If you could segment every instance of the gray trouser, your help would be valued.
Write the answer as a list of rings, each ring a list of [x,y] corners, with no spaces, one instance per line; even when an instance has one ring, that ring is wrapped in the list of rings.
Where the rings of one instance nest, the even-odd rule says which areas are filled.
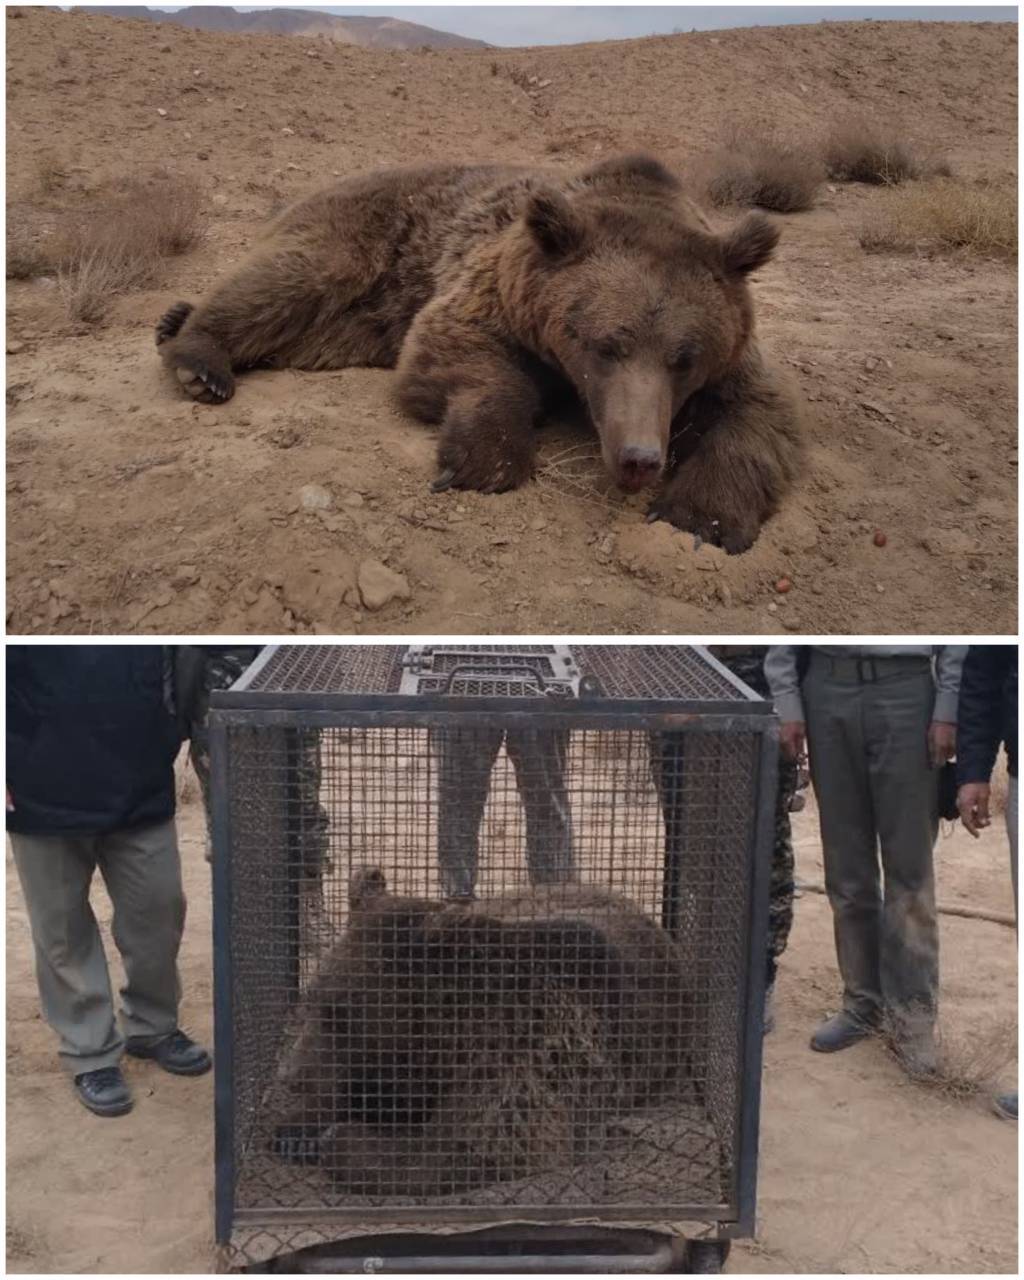
[[[859,678],[824,655],[814,653],[803,686],[811,773],[819,807],[827,890],[833,911],[838,962],[844,985],[844,1009],[871,1023],[886,1015],[894,1032],[901,1034],[934,1022],[938,984],[938,938],[933,869],[933,849],[938,827],[938,776],[928,760],[927,733],[934,705],[934,686],[929,664],[910,658],[877,663],[877,678]],[[879,871],[879,850],[884,881],[883,892]]]
[[[1006,814],[1006,820],[1010,849],[1011,874],[1013,889],[1016,919],[1018,911],[1018,778],[1010,776],[1009,781]]]
[[[526,858],[531,884],[569,881],[574,875],[571,810],[564,780],[568,742],[567,731],[466,729],[431,729],[430,743],[438,768],[438,856],[443,893],[448,897],[472,894],[477,877],[480,827],[489,792],[492,770],[504,738],[507,752],[515,768],[517,785],[526,818]]]
[[[174,820],[155,825],[96,836],[62,836],[10,835],[14,857],[28,911],[36,957],[36,970],[43,1014],[60,1039],[60,1057],[74,1075],[117,1064],[127,1036],[153,1041],[177,1028],[180,985],[176,964],[186,911]],[[90,883],[98,866],[113,905],[112,934],[123,961],[126,981],[120,993],[122,1034],[115,1020],[109,973],[98,925],[89,900]]]

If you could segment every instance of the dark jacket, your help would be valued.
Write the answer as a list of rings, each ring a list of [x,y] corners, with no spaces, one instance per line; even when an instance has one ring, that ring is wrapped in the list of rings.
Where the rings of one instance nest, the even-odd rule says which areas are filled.
[[[971,645],[964,661],[958,701],[957,782],[989,782],[1000,745],[1004,743],[1007,753],[1009,775],[1017,777],[1017,713],[1018,651],[1015,645]]]
[[[175,810],[174,762],[183,739],[174,700],[174,656],[170,647],[152,644],[6,647],[7,684],[6,781],[15,808],[6,815],[8,831],[30,834],[97,834],[156,823],[172,817]]]

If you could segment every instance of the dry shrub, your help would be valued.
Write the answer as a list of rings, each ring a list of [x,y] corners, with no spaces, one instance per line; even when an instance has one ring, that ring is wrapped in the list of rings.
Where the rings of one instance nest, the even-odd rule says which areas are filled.
[[[969,185],[945,178],[887,192],[859,231],[859,243],[868,252],[964,251],[1010,258],[1017,254],[1017,198],[1015,189],[1009,185]]]
[[[180,255],[195,245],[203,234],[202,199],[198,186],[188,180],[167,174],[158,174],[146,179],[133,179],[114,183],[86,206],[68,215],[59,256],[58,283],[69,317],[92,325],[103,321],[115,296],[152,284],[165,257]]]
[[[967,1101],[977,1097],[990,1098],[998,1093],[1016,1059],[1017,1047],[1017,1032],[1014,1024],[1006,1022],[998,1024],[985,1033],[968,1035],[952,1035],[940,1028],[936,1036],[938,1067],[936,1074],[920,1078],[922,1083],[955,1101]]]
[[[39,193],[45,197],[50,197],[63,190],[68,178],[67,168],[63,161],[51,150],[45,150],[39,153],[35,163],[36,183]]]
[[[773,131],[760,127],[748,128],[736,127],[727,136],[719,147],[695,165],[695,182],[699,194],[716,206],[755,206],[779,212],[796,212],[812,208],[825,178],[822,162],[810,149]]]
[[[894,127],[861,118],[844,121],[834,127],[824,141],[823,157],[828,176],[838,181],[885,185],[894,185],[906,181],[929,176],[950,176],[950,169],[945,161],[924,155]]]

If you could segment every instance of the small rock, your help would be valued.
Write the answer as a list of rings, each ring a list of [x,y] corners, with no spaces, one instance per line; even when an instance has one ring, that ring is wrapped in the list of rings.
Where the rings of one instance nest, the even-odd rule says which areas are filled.
[[[288,136],[294,136],[295,130],[289,127],[282,127],[280,131],[283,135]]]
[[[879,582],[876,586],[876,591],[880,594],[884,593],[884,586]]]
[[[539,532],[544,530],[547,526],[547,522],[543,517],[539,516],[533,519],[530,524],[530,528],[532,531]]]
[[[778,605],[776,602],[772,602],[767,605],[768,612],[773,614],[778,611]]]
[[[411,592],[407,579],[402,575],[390,569],[377,559],[367,559],[360,564],[357,577],[359,592],[363,604],[369,611],[377,611],[394,599],[407,600],[411,598]]]
[[[936,329],[936,336],[942,340],[951,341],[955,340],[955,334],[952,330],[945,328]]]
[[[345,495],[342,500],[343,505],[350,508],[360,508],[364,506],[364,500],[361,494],[353,491]]]
[[[167,117],[168,113],[165,109],[157,108],[157,113],[160,117],[165,118]]]
[[[887,536],[882,530],[876,530],[873,536],[873,542],[875,546],[880,548],[885,546],[887,542]]]
[[[16,354],[22,352],[25,348],[26,343],[16,340],[8,340],[6,344],[6,352],[9,354]]]
[[[333,499],[327,490],[318,484],[307,484],[299,490],[299,500],[303,509],[308,510],[329,510],[333,504]]]
[[[716,585],[716,589],[722,604],[726,607],[730,607],[732,603],[732,594],[730,589],[724,581],[719,580]]]
[[[797,617],[791,615],[782,618],[782,624],[784,628],[790,631],[798,631],[800,628],[800,623]]]
[[[217,193],[212,196],[212,203],[218,207],[226,207],[228,203],[228,196],[222,193]]]
[[[792,583],[790,578],[786,577],[781,577],[775,584],[775,591],[781,594],[787,594],[792,588]]]

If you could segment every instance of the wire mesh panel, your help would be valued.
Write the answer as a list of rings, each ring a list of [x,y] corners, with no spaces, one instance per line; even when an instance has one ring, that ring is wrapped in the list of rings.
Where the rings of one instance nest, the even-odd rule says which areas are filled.
[[[610,647],[577,647],[571,657],[602,691],[596,697],[490,697],[397,696],[362,706],[352,680],[392,694],[409,668],[406,650],[379,646],[293,648],[272,654],[243,688],[216,700],[218,938],[229,958],[218,970],[219,1237],[238,1242],[238,1228],[258,1226],[284,1249],[296,1224],[330,1234],[351,1224],[674,1219],[737,1220],[743,1208],[743,1166],[751,1163],[759,1052],[751,1045],[751,1001],[763,963],[755,850],[765,803],[768,716],[728,676],[694,652],[662,649],[656,663],[679,659],[675,687],[698,675],[697,700],[653,713],[636,706],[636,689],[658,692],[658,673]]]

